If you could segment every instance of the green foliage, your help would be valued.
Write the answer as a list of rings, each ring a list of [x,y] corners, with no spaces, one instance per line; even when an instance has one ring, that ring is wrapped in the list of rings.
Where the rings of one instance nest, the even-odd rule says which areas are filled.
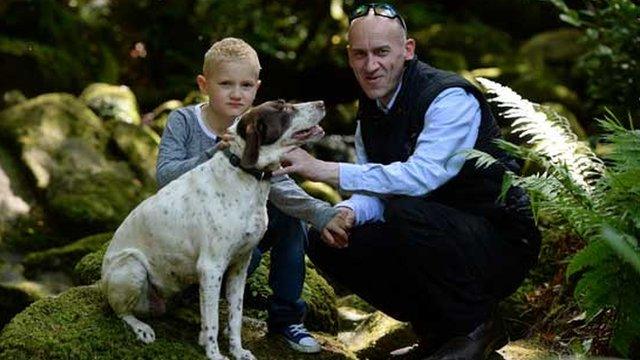
[[[618,109],[633,109],[640,110],[639,102],[640,94],[640,30],[640,5],[632,0],[596,0],[588,1],[588,8],[581,10],[570,9],[563,0],[550,0],[562,13],[559,17],[564,21],[585,31],[581,41],[591,49],[577,61],[577,69],[586,75],[587,83],[587,92],[596,107],[606,106]]]
[[[640,231],[640,185],[637,180],[640,175],[640,131],[627,129],[612,115],[600,121],[601,127],[608,133],[603,138],[613,150],[604,163],[570,131],[567,120],[560,115],[545,108],[526,101],[509,89],[485,79],[478,79],[490,92],[498,95],[492,100],[509,109],[501,115],[514,119],[512,131],[528,139],[528,146],[518,146],[503,141],[499,144],[509,152],[525,159],[535,161],[545,169],[545,173],[526,176],[521,176],[511,173],[507,180],[525,188],[530,192],[536,211],[551,215],[565,223],[587,241],[587,245],[570,260],[566,275],[577,279],[574,295],[580,306],[591,318],[605,309],[615,309],[615,317],[611,346],[624,355],[629,357],[633,345],[640,342],[640,309],[637,305],[640,301],[640,248],[638,242]],[[475,153],[471,155],[480,159],[478,163],[486,165],[492,162],[485,154]]]

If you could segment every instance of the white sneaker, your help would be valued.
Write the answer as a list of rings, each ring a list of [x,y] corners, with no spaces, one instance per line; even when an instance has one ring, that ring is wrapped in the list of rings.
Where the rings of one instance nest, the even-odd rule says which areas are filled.
[[[310,334],[303,324],[294,324],[285,327],[279,332],[286,340],[292,349],[304,353],[317,353],[321,351],[321,347],[314,337]]]

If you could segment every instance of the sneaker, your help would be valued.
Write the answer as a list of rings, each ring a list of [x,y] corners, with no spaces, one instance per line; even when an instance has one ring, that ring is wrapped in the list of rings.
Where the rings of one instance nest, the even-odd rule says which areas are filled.
[[[285,327],[279,332],[285,339],[289,343],[290,347],[297,351],[304,353],[317,353],[321,351],[321,347],[314,337],[310,334],[303,324],[294,324]]]

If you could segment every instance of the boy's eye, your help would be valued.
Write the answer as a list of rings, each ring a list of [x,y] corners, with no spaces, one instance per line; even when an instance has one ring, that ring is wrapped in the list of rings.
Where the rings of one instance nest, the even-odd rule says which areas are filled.
[[[246,83],[242,83],[242,85],[241,83],[242,87],[246,88],[250,88],[254,86],[254,84],[250,82]]]
[[[219,84],[225,86],[231,85],[231,82],[229,81],[220,81]]]

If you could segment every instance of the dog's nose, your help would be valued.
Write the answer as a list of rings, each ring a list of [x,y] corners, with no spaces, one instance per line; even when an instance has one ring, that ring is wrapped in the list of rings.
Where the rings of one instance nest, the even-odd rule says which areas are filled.
[[[314,106],[320,110],[325,110],[325,106],[323,101],[316,101],[314,104]]]

